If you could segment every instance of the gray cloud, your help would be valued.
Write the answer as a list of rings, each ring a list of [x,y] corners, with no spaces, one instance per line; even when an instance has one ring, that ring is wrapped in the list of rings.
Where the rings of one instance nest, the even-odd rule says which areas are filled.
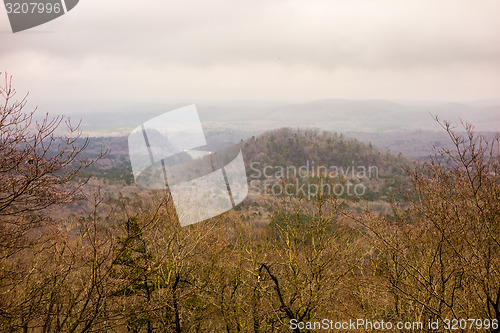
[[[500,21],[496,16],[500,9],[500,2],[491,0],[476,2],[461,0],[430,1],[364,0],[256,0],[175,1],[152,0],[148,1],[86,0],[62,18],[35,29],[14,35],[5,32],[1,34],[0,62],[2,69],[16,75],[16,79],[28,82],[31,91],[40,91],[51,99],[61,93],[68,98],[154,99],[158,100],[188,97],[210,99],[309,99],[325,97],[370,98],[475,98],[498,97],[500,66]],[[3,21],[0,30],[9,30]]]

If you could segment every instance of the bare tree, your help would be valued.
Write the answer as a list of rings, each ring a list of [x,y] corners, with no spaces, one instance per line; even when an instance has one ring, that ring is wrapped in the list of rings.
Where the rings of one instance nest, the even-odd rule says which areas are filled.
[[[45,317],[44,331],[57,324],[51,323],[53,313],[65,310],[57,307],[59,298],[64,299],[59,290],[75,268],[64,251],[64,241],[61,241],[60,230],[52,221],[48,209],[73,201],[86,180],[76,180],[82,171],[104,155],[103,151],[91,160],[82,157],[82,153],[89,143],[89,138],[83,138],[77,126],[72,126],[71,121],[63,117],[50,118],[48,114],[39,121],[35,120],[35,110],[26,112],[27,95],[20,99],[16,99],[16,92],[12,85],[12,78],[4,73],[4,82],[0,86],[0,259],[0,326],[27,330],[30,322],[36,318],[36,322],[43,322],[40,318]],[[65,128],[65,133],[60,132]]]
[[[3,100],[0,106],[0,216],[16,216],[26,213],[38,212],[53,205],[70,202],[79,186],[65,187],[61,186],[74,179],[87,167],[93,164],[96,160],[82,159],[81,154],[89,142],[89,138],[82,138],[78,126],[72,126],[70,119],[62,117],[50,118],[48,114],[40,121],[35,121],[34,117],[36,109],[29,112],[24,111],[27,101],[27,95],[19,100],[15,99],[16,91],[12,87],[12,78],[5,74],[4,84],[0,86],[0,94]],[[58,135],[64,126],[66,127],[66,135]]]
[[[439,122],[448,134],[453,144],[453,149],[441,149],[435,157],[421,168],[410,172],[418,199],[409,207],[395,207],[396,222],[392,223],[369,214],[354,218],[369,230],[368,234],[376,250],[373,262],[378,278],[393,297],[392,317],[399,319],[424,321],[431,320],[457,320],[475,318],[499,322],[500,318],[500,205],[500,140],[498,136],[491,138],[476,134],[471,124],[463,124],[465,132],[459,135],[449,122]],[[494,332],[499,332],[497,324],[483,327]]]

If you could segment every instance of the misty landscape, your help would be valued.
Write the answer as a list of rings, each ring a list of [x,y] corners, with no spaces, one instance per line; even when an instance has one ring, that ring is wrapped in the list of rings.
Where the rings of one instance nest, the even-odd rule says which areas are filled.
[[[499,137],[492,131],[479,132],[465,122],[452,125],[429,115],[427,127],[439,127],[441,132],[412,127],[426,122],[408,117],[411,123],[400,121],[396,131],[377,130],[373,120],[364,120],[361,106],[390,105],[395,113],[397,104],[374,102],[324,102],[307,114],[331,120],[320,126],[306,118],[288,127],[279,127],[280,107],[274,116],[268,109],[242,130],[227,111],[218,114],[228,122],[216,122],[200,109],[200,119],[207,129],[208,148],[217,150],[218,142],[232,142],[242,151],[249,191],[232,210],[183,228],[179,225],[185,218],[168,187],[157,182],[139,188],[132,169],[127,136],[85,136],[78,130],[68,128],[67,137],[60,135],[65,126],[62,118],[47,118],[35,129],[31,126],[33,114],[23,112],[24,104],[13,99],[9,78],[1,92],[7,105],[2,110],[0,211],[2,219],[2,331],[20,331],[216,332],[225,331],[371,331],[381,327],[414,332],[450,330],[455,325],[475,330],[498,331],[500,283],[499,274]],[[371,131],[339,133],[327,130],[338,116],[323,105],[358,107],[360,118],[352,111],[343,115],[374,126]],[[190,161],[209,156],[183,152],[168,163],[195,171],[189,179],[207,174]],[[164,142],[167,151],[175,148],[161,132],[149,131],[150,144]],[[193,192],[187,213],[196,217],[204,199]],[[496,118],[477,107],[477,118],[494,127]],[[293,120],[301,117],[298,105],[287,113]],[[103,120],[111,134],[118,124]],[[465,316],[485,319],[463,322]],[[211,184],[198,182],[201,192]],[[230,160],[214,167],[211,156],[212,170],[225,166]],[[122,120],[120,131],[132,125]],[[180,182],[174,178],[168,179],[170,187]],[[107,131],[95,125],[96,131]]]
[[[0,16],[0,296],[0,333],[113,332],[231,333],[236,332],[500,332],[500,37],[499,1],[369,1],[277,0],[246,2],[218,1],[127,1],[70,0],[39,3],[6,0]]]
[[[252,106],[251,102],[246,106],[241,103],[222,103],[216,106],[201,104],[196,105],[203,125],[209,137],[215,140],[237,143],[264,132],[285,127],[294,128],[308,128],[337,133],[372,144],[381,149],[403,154],[414,159],[424,161],[434,154],[433,146],[450,146],[449,137],[434,119],[435,117],[452,122],[459,127],[461,123],[472,123],[476,130],[491,136],[500,128],[500,101],[488,100],[465,103],[425,102],[404,104],[379,100],[325,100],[301,104],[281,105],[282,104]],[[167,111],[184,105],[172,103],[160,105],[136,105],[105,113],[78,113],[72,116],[82,120],[81,129],[85,134],[95,137],[124,137],[137,125]]]

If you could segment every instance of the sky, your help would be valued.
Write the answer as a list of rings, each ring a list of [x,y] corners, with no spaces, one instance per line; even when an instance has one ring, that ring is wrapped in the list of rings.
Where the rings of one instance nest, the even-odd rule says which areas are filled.
[[[159,0],[82,0],[75,8],[60,18],[29,30],[12,34],[5,9],[0,7],[0,71],[13,75],[15,87],[19,93],[30,92],[30,100],[44,106],[75,105],[90,102],[117,105],[136,103],[193,100],[220,101],[289,101],[297,102],[328,98],[408,100],[446,100],[461,101],[500,98],[500,0],[466,0],[246,0],[185,0],[181,1]]]

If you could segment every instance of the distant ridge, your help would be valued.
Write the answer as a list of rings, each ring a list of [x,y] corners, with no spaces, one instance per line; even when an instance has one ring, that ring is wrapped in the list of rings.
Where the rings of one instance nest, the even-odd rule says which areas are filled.
[[[265,131],[283,127],[312,127],[335,132],[363,132],[372,133],[422,131],[442,131],[431,117],[435,115],[457,124],[462,120],[473,123],[478,131],[495,131],[500,129],[500,104],[491,104],[497,100],[462,102],[428,102],[428,104],[396,102],[385,100],[366,100],[324,99],[301,103],[246,103],[242,102],[204,103],[197,104],[201,120],[208,131],[240,131],[246,135],[257,135]],[[179,102],[160,104],[138,104],[112,110],[95,112],[90,111],[71,114],[72,118],[83,119],[81,129],[92,135],[126,135],[134,128],[146,120],[184,105]]]

